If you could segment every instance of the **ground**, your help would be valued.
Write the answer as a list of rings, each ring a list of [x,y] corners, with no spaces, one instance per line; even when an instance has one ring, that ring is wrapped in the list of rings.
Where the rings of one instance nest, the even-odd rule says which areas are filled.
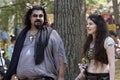
[[[120,59],[116,59],[115,64],[115,80],[120,80]]]

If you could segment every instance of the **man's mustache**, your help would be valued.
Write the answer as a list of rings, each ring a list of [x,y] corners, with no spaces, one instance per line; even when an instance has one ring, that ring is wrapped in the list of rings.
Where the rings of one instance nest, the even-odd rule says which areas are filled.
[[[39,25],[43,22],[40,20],[36,20],[35,23],[35,25]]]
[[[34,22],[40,22],[42,21],[38,19]]]
[[[37,29],[41,29],[39,28],[43,25],[42,20],[37,19],[34,23],[34,24]]]

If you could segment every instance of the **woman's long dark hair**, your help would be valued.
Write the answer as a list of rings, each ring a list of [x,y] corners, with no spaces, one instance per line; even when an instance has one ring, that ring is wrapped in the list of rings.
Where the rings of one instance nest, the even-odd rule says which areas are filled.
[[[30,17],[33,11],[36,10],[42,10],[44,15],[44,21],[43,25],[47,25],[48,23],[47,14],[44,8],[40,6],[36,5],[34,6],[26,12],[25,19],[24,23],[26,28],[29,29],[31,28],[31,24]]]
[[[99,61],[103,63],[108,64],[108,60],[105,48],[104,47],[104,42],[106,38],[107,36],[108,38],[108,31],[106,23],[104,19],[101,15],[100,15],[93,14],[89,16],[88,19],[92,20],[96,25],[97,26],[96,30],[95,45],[94,44],[95,55],[94,59],[97,61],[95,62]],[[92,35],[88,35],[86,41],[84,45],[83,54],[84,52],[85,56],[90,46],[90,42],[91,43],[93,39]]]

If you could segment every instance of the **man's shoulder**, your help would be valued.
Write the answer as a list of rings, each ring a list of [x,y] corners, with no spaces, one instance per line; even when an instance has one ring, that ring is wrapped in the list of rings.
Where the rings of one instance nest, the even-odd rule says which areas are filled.
[[[51,33],[53,37],[60,37],[58,33],[54,28]]]

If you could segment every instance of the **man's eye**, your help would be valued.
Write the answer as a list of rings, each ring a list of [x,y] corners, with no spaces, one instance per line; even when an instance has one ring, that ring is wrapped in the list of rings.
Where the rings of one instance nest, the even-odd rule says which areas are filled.
[[[37,17],[36,13],[35,15],[34,13],[33,17]]]
[[[40,13],[39,17],[43,17],[42,13],[41,15]]]
[[[43,14],[38,14],[40,15],[34,14],[33,13],[33,17],[39,17],[39,18],[43,17]]]

